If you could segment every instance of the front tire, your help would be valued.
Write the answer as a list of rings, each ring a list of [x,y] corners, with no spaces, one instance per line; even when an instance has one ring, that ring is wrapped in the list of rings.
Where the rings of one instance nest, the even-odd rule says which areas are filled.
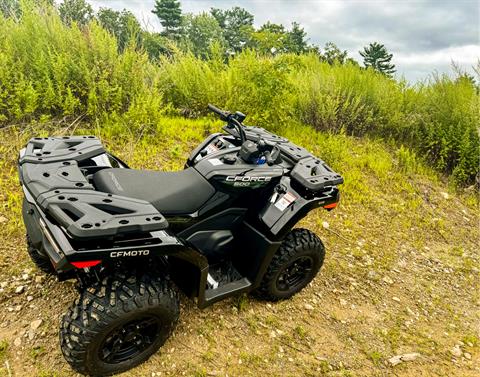
[[[291,231],[285,238],[273,258],[256,293],[260,298],[272,301],[276,301],[290,298],[301,290],[313,280],[323,264],[325,253],[325,249],[323,244],[319,237],[314,233],[306,229],[302,229],[298,228]]]
[[[60,343],[63,355],[74,370],[83,374],[98,376],[107,376],[125,371],[145,361],[161,347],[172,332],[179,317],[179,301],[178,296],[170,281],[160,276],[116,274],[108,277],[82,291],[79,297],[61,320],[60,333]]]

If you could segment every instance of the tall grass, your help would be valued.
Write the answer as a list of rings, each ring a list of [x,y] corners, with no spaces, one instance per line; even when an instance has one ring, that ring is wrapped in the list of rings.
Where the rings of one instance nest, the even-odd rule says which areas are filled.
[[[0,121],[27,121],[56,117],[85,115],[93,119],[108,113],[132,113],[143,116],[139,121],[144,121],[148,115],[157,115],[162,106],[161,96],[152,89],[158,79],[158,67],[151,64],[145,54],[137,52],[133,47],[126,48],[122,55],[118,53],[116,39],[94,22],[84,29],[74,24],[70,27],[64,26],[54,8],[49,7],[41,8],[32,7],[24,9],[20,21],[0,16]],[[30,3],[22,3],[26,8]]]
[[[24,2],[21,19],[17,20],[0,16],[0,124],[33,122],[66,117],[73,119],[79,117],[98,126],[155,132],[164,121],[164,114],[196,117],[206,115],[206,104],[211,102],[223,107],[248,113],[248,121],[274,130],[300,124],[308,125],[319,131],[384,139],[411,148],[439,172],[450,174],[459,185],[472,183],[479,170],[479,96],[474,85],[467,80],[453,80],[445,76],[432,76],[428,82],[412,86],[393,80],[369,70],[364,70],[352,65],[330,65],[320,61],[316,55],[280,55],[276,57],[261,56],[252,51],[245,51],[226,63],[214,46],[205,61],[188,54],[178,54],[151,62],[144,51],[138,50],[133,42],[119,54],[115,38],[93,21],[85,27],[63,25],[54,8],[34,6],[32,2]]]

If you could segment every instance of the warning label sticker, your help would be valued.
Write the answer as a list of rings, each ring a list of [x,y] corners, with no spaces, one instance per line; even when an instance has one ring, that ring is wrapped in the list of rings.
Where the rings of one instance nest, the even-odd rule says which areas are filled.
[[[287,207],[297,199],[297,197],[292,194],[293,193],[287,192],[275,205],[280,211],[284,211]]]
[[[209,154],[217,152],[219,149],[213,144],[209,144],[205,149],[207,150],[207,154]]]
[[[222,163],[220,159],[212,158],[214,159],[209,159],[208,161],[213,165],[215,166],[222,165]]]

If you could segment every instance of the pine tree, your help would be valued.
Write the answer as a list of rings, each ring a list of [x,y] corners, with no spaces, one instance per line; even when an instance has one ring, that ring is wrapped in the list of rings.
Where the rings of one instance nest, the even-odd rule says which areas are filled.
[[[294,53],[299,54],[305,53],[308,49],[307,41],[306,37],[306,33],[302,27],[296,22],[292,22],[292,28],[289,32],[288,30],[287,34],[286,51]]]
[[[359,51],[359,53],[364,59],[364,65],[366,68],[371,67],[377,71],[382,73],[390,77],[395,73],[395,64],[390,63],[393,55],[388,53],[388,52],[384,45],[374,42],[365,47],[363,51]]]
[[[163,34],[167,37],[173,39],[177,39],[181,36],[182,17],[182,13],[179,0],[156,0],[155,7],[152,11],[159,19],[161,24],[164,28]]]

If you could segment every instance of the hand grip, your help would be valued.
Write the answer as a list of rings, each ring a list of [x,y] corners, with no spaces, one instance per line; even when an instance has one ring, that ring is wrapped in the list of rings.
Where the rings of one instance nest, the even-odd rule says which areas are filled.
[[[227,121],[229,113],[222,110],[211,104],[208,104],[208,109],[217,114],[221,117],[222,120]]]

